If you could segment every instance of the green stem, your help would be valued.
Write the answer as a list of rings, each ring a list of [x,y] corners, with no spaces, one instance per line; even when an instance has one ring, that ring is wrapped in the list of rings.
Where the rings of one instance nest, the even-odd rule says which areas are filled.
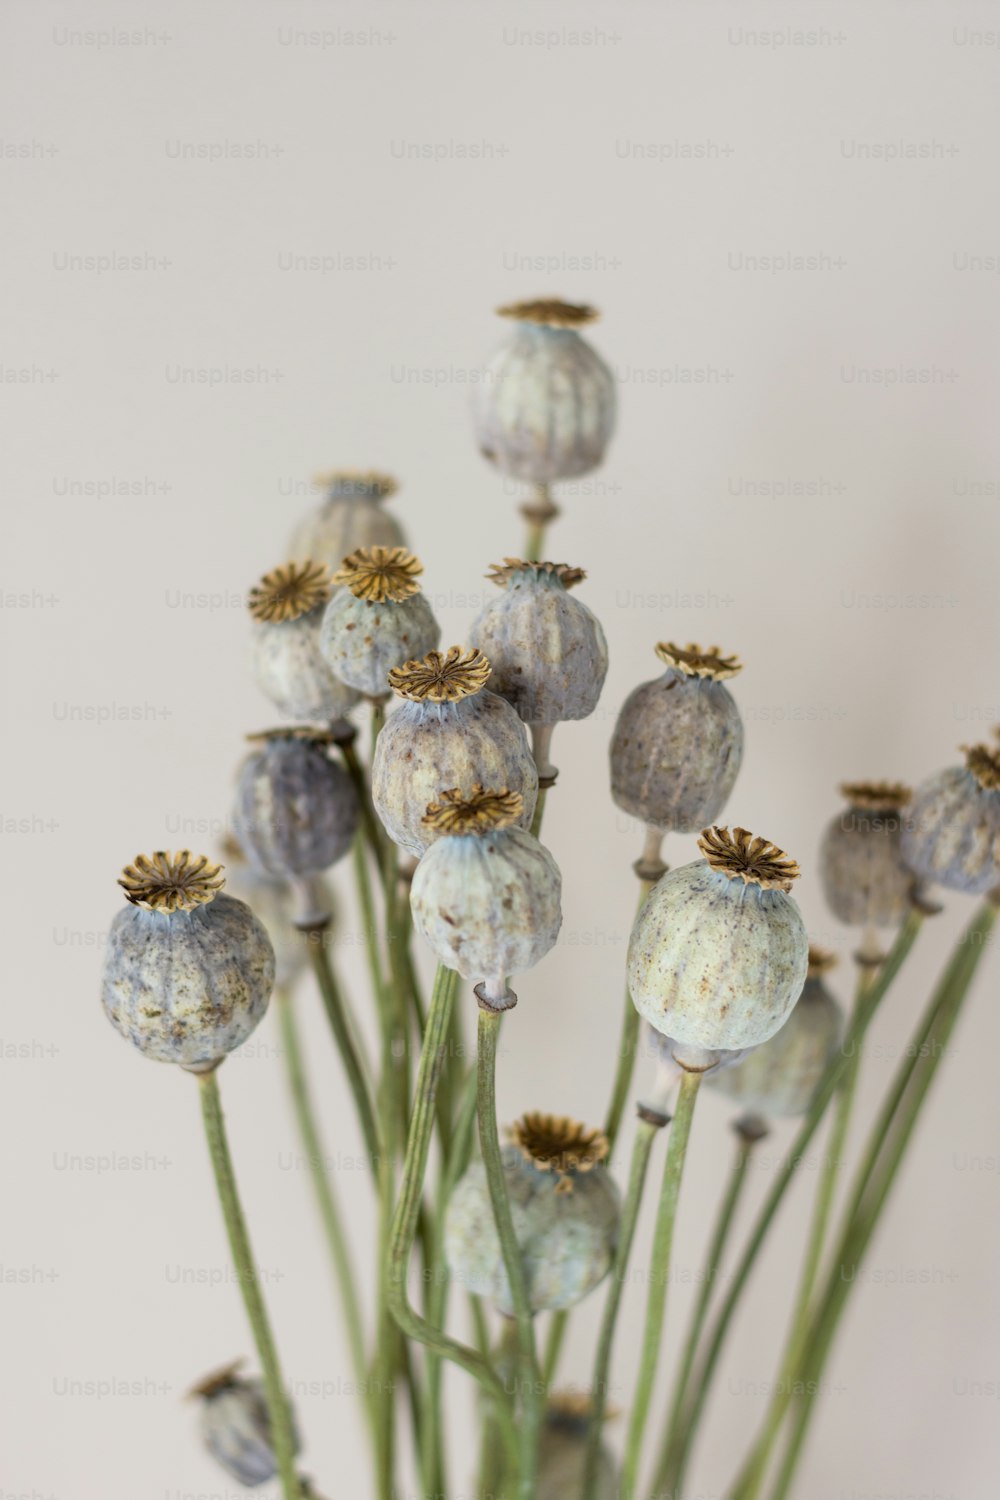
[[[640,1030],[640,1016],[633,1003],[629,991],[626,986],[618,1052],[618,1061],[604,1131],[609,1143],[608,1162],[610,1162],[631,1088],[638,1048],[637,1044]],[[637,910],[641,908],[655,882],[641,878]]]
[[[540,786],[538,792],[530,829],[531,834],[537,839],[540,835],[545,810],[548,786]]]
[[[292,993],[282,990],[276,995],[289,1088],[316,1201],[334,1268],[359,1395],[365,1396],[367,1371],[364,1334],[357,1295],[357,1282],[339,1207],[327,1172],[316,1118],[305,1070]],[[371,1399],[365,1399],[367,1417],[372,1417]]]
[[[285,1500],[300,1500],[301,1490],[296,1471],[296,1440],[275,1343],[268,1318],[239,1195],[227,1139],[216,1071],[199,1076],[202,1111],[206,1136],[233,1260],[260,1361],[277,1469]]]
[[[794,1416],[791,1436],[772,1494],[772,1500],[786,1500],[815,1409],[819,1383],[849,1294],[857,1279],[857,1271],[887,1201],[928,1094],[980,962],[998,911],[988,902],[974,916],[952,956],[917,1029],[917,1039],[901,1063],[855,1179],[849,1209],[828,1276],[826,1286],[809,1331],[807,1359],[802,1367],[803,1392]],[[887,1131],[878,1139],[876,1133],[881,1127]]]
[[[364,838],[367,842],[380,874],[384,875],[384,864],[386,849],[386,840],[374,810],[368,779],[353,742],[340,745],[345,765],[354,785],[359,805]]]
[[[560,1310],[551,1315],[544,1355],[542,1361],[542,1379],[546,1390],[550,1389],[555,1377],[568,1323],[568,1314],[566,1310]]]
[[[536,1354],[532,1311],[521,1251],[515,1233],[504,1171],[496,1117],[495,1068],[501,1013],[481,1006],[478,1025],[477,1108],[481,1152],[503,1259],[507,1275],[516,1325],[519,1356],[520,1418],[520,1437],[519,1494],[522,1500],[533,1500],[542,1417],[543,1387]]]
[[[516,1464],[519,1445],[504,1386],[486,1357],[446,1335],[418,1313],[408,1299],[407,1274],[415,1237],[434,1124],[436,1095],[458,976],[440,964],[436,972],[418,1068],[400,1192],[393,1217],[388,1244],[388,1303],[393,1316],[405,1335],[427,1346],[433,1353],[453,1361],[479,1382],[496,1402],[509,1454]]]
[[[617,1246],[602,1317],[591,1385],[591,1406],[584,1471],[583,1500],[594,1500],[597,1479],[602,1427],[607,1404],[610,1363],[616,1324],[646,1179],[652,1146],[660,1126],[651,1119],[640,1115],[633,1146],[628,1184],[621,1212]]]
[[[692,1394],[671,1450],[664,1444],[657,1467],[654,1493],[679,1493],[694,1439],[732,1319],[763,1244],[788,1189],[829,1104],[845,1074],[855,1049],[859,1046],[874,1014],[911,950],[922,925],[922,914],[915,910],[909,914],[843,1040],[841,1049],[830,1063],[816,1091],[790,1151],[780,1167],[774,1185],[761,1208],[722,1305],[714,1320],[705,1353],[700,1362]]]
[[[312,931],[305,934],[311,961],[321,993],[326,1014],[345,1068],[373,1172],[378,1170],[382,1155],[375,1113],[362,1061],[338,986],[330,963],[325,941],[325,930]]]
[[[703,1075],[699,1072],[685,1072],[680,1083],[675,1115],[671,1124],[653,1243],[644,1335],[640,1359],[638,1380],[627,1434],[621,1484],[621,1500],[632,1500],[636,1490],[643,1437],[650,1407],[662,1340],[670,1271],[673,1237],[684,1165],[696,1099]]]

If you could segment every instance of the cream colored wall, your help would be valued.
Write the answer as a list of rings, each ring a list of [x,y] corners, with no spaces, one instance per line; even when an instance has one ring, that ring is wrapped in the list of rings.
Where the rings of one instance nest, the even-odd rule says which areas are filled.
[[[504,1116],[535,1105],[600,1118],[617,1027],[638,837],[608,802],[605,750],[615,712],[663,637],[723,644],[747,663],[736,689],[748,726],[747,758],[729,812],[801,858],[801,902],[815,935],[849,953],[851,935],[831,928],[817,886],[816,846],[843,777],[922,777],[1000,717],[997,671],[998,87],[997,15],[989,5],[334,4],[318,0],[90,7],[12,2],[6,14],[2,179],[13,216],[3,242],[6,527],[4,569],[9,764],[3,801],[8,927],[3,1023],[3,1495],[155,1500],[237,1493],[199,1451],[181,1392],[202,1371],[250,1348],[228,1265],[189,1079],[131,1056],[99,1014],[100,939],[118,905],[115,874],[140,848],[217,842],[243,734],[273,717],[248,680],[243,590],[282,554],[311,472],[337,464],[387,467],[449,640],[462,640],[488,564],[522,545],[513,494],[476,456],[468,416],[468,378],[501,334],[492,306],[539,292],[595,301],[605,313],[593,337],[620,377],[621,429],[604,470],[566,493],[551,550],[591,572],[581,594],[605,623],[613,660],[599,714],[558,732],[546,837],[566,871],[565,939],[521,990],[501,1059]],[[988,960],[841,1340],[799,1490],[813,1500],[984,1500],[995,1492],[997,1380],[996,984]],[[361,1429],[304,1173],[288,1163],[294,1146],[270,1020],[223,1077],[252,1225],[321,1492],[367,1494]],[[739,1322],[701,1454],[698,1496],[719,1495],[765,1400],[816,1171],[806,1171]],[[729,1149],[726,1106],[708,1097],[696,1123],[668,1323],[674,1349]],[[372,1210],[341,1078],[308,987],[300,997],[338,1183],[363,1246]],[[950,898],[878,1026],[860,1097],[868,1115],[966,904]],[[618,1347],[616,1393],[628,1401],[643,1298],[634,1285]],[[565,1372],[578,1385],[587,1377],[597,1301],[575,1318]],[[451,1381],[459,1491],[467,1490],[469,1393]],[[352,984],[362,973],[357,925],[345,894],[341,962]],[[762,1149],[752,1193],[768,1186],[786,1128]],[[749,270],[752,257],[814,256],[809,269]],[[96,271],[73,257],[138,257],[138,268]],[[640,1282],[651,1226],[645,1219],[634,1264]],[[693,840],[676,840],[667,858],[691,858]]]

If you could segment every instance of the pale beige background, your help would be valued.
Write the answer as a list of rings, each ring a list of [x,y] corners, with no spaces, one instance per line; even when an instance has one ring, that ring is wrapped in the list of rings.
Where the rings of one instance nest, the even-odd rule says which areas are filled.
[[[749,751],[729,813],[801,857],[801,903],[815,934],[849,952],[850,935],[830,928],[815,878],[818,836],[844,776],[922,777],[1000,717],[997,667],[999,17],[991,5],[336,4],[331,0],[145,5],[8,0],[2,102],[5,491],[7,973],[3,1013],[2,1496],[162,1500],[238,1494],[199,1451],[182,1391],[203,1370],[250,1347],[226,1257],[190,1080],[129,1053],[99,1013],[96,979],[119,866],[142,847],[216,844],[244,731],[273,717],[248,680],[243,590],[279,559],[317,468],[374,464],[399,473],[403,517],[450,639],[462,640],[487,564],[522,544],[515,495],[477,458],[468,423],[468,378],[501,334],[492,306],[538,292],[594,300],[605,313],[593,336],[621,380],[621,429],[602,473],[567,492],[552,551],[591,570],[582,595],[606,624],[613,659],[600,713],[556,735],[561,776],[545,832],[566,873],[565,940],[521,990],[501,1061],[503,1114],[538,1105],[599,1118],[605,1103],[639,840],[607,798],[605,745],[625,691],[653,671],[656,638],[717,642],[741,654]],[[996,961],[990,958],[845,1330],[798,1492],[812,1500],[987,1500],[997,1492],[997,1357]],[[369,1494],[359,1422],[304,1173],[288,1163],[294,1145],[270,1020],[223,1077],[253,1227],[316,1473],[325,1494]],[[806,1172],[737,1328],[694,1480],[699,1497],[719,1494],[764,1403],[815,1172]],[[674,1349],[729,1149],[726,1106],[706,1097],[697,1123],[680,1227],[669,1345]],[[370,1203],[341,1081],[308,986],[302,996],[328,1137],[359,1246],[370,1228]],[[868,1115],[937,963],[969,908],[952,898],[879,1026],[860,1099]],[[628,1400],[643,1296],[634,1286],[617,1352],[615,1386]],[[575,1319],[565,1374],[586,1381],[597,1299]],[[455,1379],[456,1491],[467,1491],[469,1392]],[[342,966],[360,975],[356,923],[345,895]],[[751,257],[815,256],[808,269],[747,270]],[[763,1151],[752,1194],[765,1191],[786,1128]],[[229,372],[219,384],[180,384],[177,369]],[[138,267],[98,271],[80,257],[138,257]],[[651,1225],[644,1220],[635,1261],[640,1279]]]

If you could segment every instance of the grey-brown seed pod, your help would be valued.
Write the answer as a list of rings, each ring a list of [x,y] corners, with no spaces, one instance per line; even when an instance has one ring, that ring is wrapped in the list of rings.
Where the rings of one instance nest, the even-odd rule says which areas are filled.
[[[549,1396],[540,1439],[537,1478],[537,1500],[579,1500],[583,1492],[588,1433],[593,1416],[591,1398],[578,1392],[554,1392]],[[595,1500],[617,1500],[619,1488],[619,1469],[610,1448],[602,1442],[598,1453]]]
[[[667,832],[692,833],[715,821],[729,797],[742,761],[744,736],[741,716],[725,682],[741,670],[740,662],[713,646],[704,651],[694,643],[683,649],[670,641],[655,648],[666,669],[660,677],[640,685],[628,696],[617,719],[610,747],[611,789],[616,805],[652,828]]]
[[[247,904],[265,927],[275,952],[275,988],[288,989],[307,965],[308,955],[295,921],[299,911],[299,897],[286,880],[263,872],[251,865],[235,837],[229,836],[224,842],[222,850],[228,892]],[[316,891],[321,892],[323,908],[332,910],[332,895],[323,878],[316,875]]]
[[[506,789],[488,790],[478,785],[467,795],[456,789],[447,791],[426,810],[424,823],[438,837],[421,859],[412,878],[410,900],[415,925],[428,942],[440,962],[468,979],[484,983],[488,995],[496,999],[507,995],[505,978],[533,968],[554,946],[561,926],[561,877],[553,856],[528,832],[514,824],[523,816],[523,797]]]
[[[249,609],[254,622],[253,667],[256,683],[278,710],[292,719],[331,722],[342,719],[358,701],[358,693],[333,673],[320,648],[320,632],[325,608],[332,587],[328,569],[319,563],[289,563],[266,574],[249,594]]]
[[[487,655],[493,668],[488,687],[508,701],[531,728],[536,762],[542,780],[556,774],[548,759],[548,745],[555,724],[588,717],[596,708],[608,668],[607,645],[602,627],[593,613],[568,590],[586,577],[581,569],[548,562],[537,563],[507,558],[487,575],[504,590],[484,607],[471,629],[471,640]]]
[[[402,527],[393,515],[384,508],[384,501],[394,494],[398,486],[390,476],[372,471],[340,470],[321,477],[317,482],[326,491],[322,503],[299,522],[291,538],[290,555],[298,560],[311,559],[325,564],[332,570],[337,569],[344,558],[359,548],[405,546],[407,539]]]
[[[823,837],[820,853],[820,873],[825,899],[836,918],[849,925],[872,928],[888,928],[900,925],[910,908],[914,882],[912,873],[905,868],[901,852],[901,836],[912,791],[899,783],[861,782],[844,784],[840,789],[847,807],[831,821]]]
[[[503,1166],[516,1238],[522,1254],[530,1304],[535,1311],[566,1309],[578,1302],[601,1282],[611,1267],[618,1235],[620,1195],[604,1164],[608,1148],[606,1137],[571,1120],[532,1112],[511,1127],[511,1143],[502,1149]],[[445,1219],[445,1257],[452,1275],[468,1292],[488,1298],[509,1317],[514,1311],[483,1164],[476,1162],[469,1168],[452,1195]]]
[[[486,364],[475,390],[474,418],[477,441],[482,455],[509,477],[541,485],[586,474],[601,464],[615,425],[616,397],[614,378],[608,366],[577,331],[598,316],[594,309],[549,299],[518,303],[499,309],[500,315],[514,320],[514,330]]]
[[[263,874],[285,879],[294,889],[298,903],[297,926],[317,926],[329,920],[328,894],[318,876],[349,852],[361,816],[356,793],[349,775],[326,757],[326,737],[321,734],[269,732],[260,747],[248,756],[238,774],[233,819],[234,832],[251,865]]]
[[[674,1055],[683,1063],[680,1048],[688,1046],[700,1053],[738,1050],[761,1045],[780,1028],[802,990],[807,971],[808,941],[802,918],[788,891],[800,872],[798,865],[773,844],[742,829],[714,828],[703,833],[698,844],[706,858],[667,873],[653,888],[635,920],[629,944],[627,969],[630,994],[639,1012],[655,1029],[675,1042]]]
[[[965,749],[966,764],[937,773],[920,785],[914,796],[902,836],[901,851],[906,864],[918,877],[966,894],[984,894],[1000,883],[1000,751],[981,745]]]
[[[241,1360],[201,1380],[189,1394],[201,1399],[200,1426],[202,1439],[207,1450],[223,1469],[241,1485],[252,1487],[265,1483],[277,1475],[277,1463],[272,1440],[270,1419],[262,1380],[240,1376]],[[295,1452],[299,1452],[299,1437],[293,1426]]]
[[[275,957],[267,932],[247,904],[219,892],[224,882],[220,867],[185,850],[175,854],[159,851],[150,856],[140,855],[119,877],[129,903],[111,922],[102,972],[102,1004],[113,1026],[147,1057],[200,1073],[216,1066],[251,1034],[266,1012],[275,979]]]
[[[842,1009],[823,978],[835,960],[832,955],[810,946],[808,975],[800,997],[779,1031],[733,1066],[710,1073],[706,1081],[720,1092],[754,1112],[773,1117],[801,1116],[807,1112],[815,1091],[839,1045],[843,1026]]]
[[[377,739],[373,764],[372,792],[375,808],[391,839],[410,854],[420,857],[440,834],[422,822],[428,806],[436,800],[442,788],[456,788],[468,793],[476,785],[504,787],[524,798],[520,826],[529,828],[537,797],[538,776],[523,724],[514,709],[501,697],[484,689],[492,668],[482,653],[453,647],[446,653],[434,651],[389,673],[390,688],[405,701],[389,716]]]
[[[389,696],[388,671],[437,647],[441,631],[428,602],[420,591],[418,576],[423,570],[419,560],[406,549],[376,547],[358,549],[344,560],[333,581],[342,585],[327,604],[320,633],[320,645],[325,661],[338,678],[371,699]]]

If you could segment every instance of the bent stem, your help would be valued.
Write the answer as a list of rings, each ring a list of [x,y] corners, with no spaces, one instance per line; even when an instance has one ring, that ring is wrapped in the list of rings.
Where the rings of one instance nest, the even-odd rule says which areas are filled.
[[[504,1172],[496,1117],[495,1068],[501,1013],[487,1008],[481,1000],[478,1029],[477,1108],[481,1152],[503,1259],[509,1283],[516,1327],[521,1405],[521,1436],[518,1492],[523,1500],[533,1500],[541,1426],[543,1388],[536,1355],[533,1318],[521,1251],[515,1233]]]
[[[621,1484],[621,1500],[631,1500],[636,1490],[643,1437],[651,1401],[664,1325],[674,1231],[684,1165],[697,1095],[703,1076],[702,1072],[685,1072],[680,1083],[675,1115],[671,1124],[653,1243],[645,1326],[637,1386],[627,1434]]]
[[[617,1246],[601,1322],[591,1387],[591,1410],[588,1424],[582,1500],[594,1500],[601,1445],[601,1431],[607,1406],[610,1363],[616,1324],[648,1170],[652,1146],[656,1136],[666,1119],[640,1116],[633,1145],[628,1184],[622,1207]]]
[[[301,1488],[295,1465],[296,1440],[277,1352],[262,1293],[239,1195],[227,1139],[216,1071],[198,1076],[205,1132],[234,1265],[260,1361],[276,1464],[285,1500],[301,1500]]]
[[[325,941],[325,930],[312,929],[305,934],[310,957],[330,1026],[348,1078],[372,1170],[378,1171],[382,1155],[375,1113],[361,1057],[348,1019],[344,1002],[330,963]]]

